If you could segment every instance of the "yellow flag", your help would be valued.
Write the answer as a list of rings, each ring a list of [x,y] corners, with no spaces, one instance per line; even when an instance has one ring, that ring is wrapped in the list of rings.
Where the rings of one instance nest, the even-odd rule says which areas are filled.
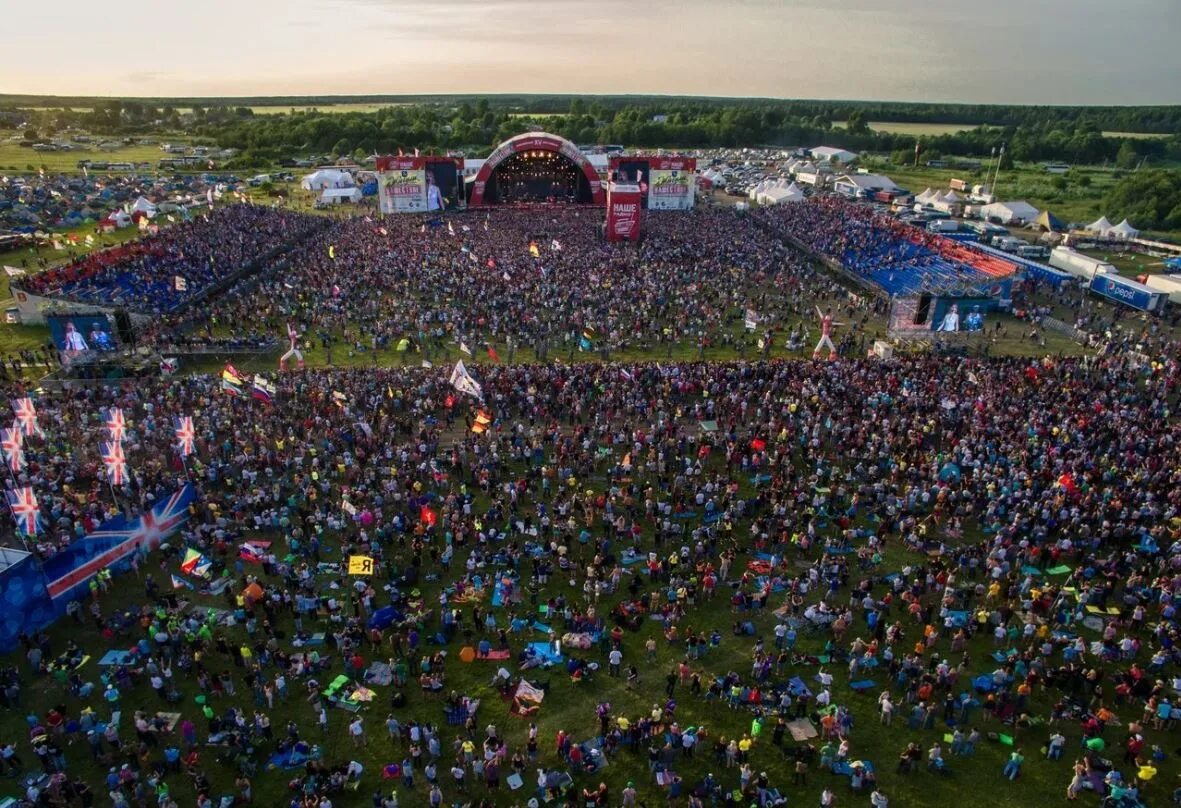
[[[329,245],[328,252],[330,259],[335,259],[335,245]]]
[[[348,574],[353,575],[369,575],[374,573],[374,562],[371,557],[363,556],[350,556],[348,560]]]

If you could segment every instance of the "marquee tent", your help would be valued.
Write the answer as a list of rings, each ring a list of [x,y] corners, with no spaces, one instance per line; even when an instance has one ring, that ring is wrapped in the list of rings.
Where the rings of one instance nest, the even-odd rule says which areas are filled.
[[[1132,226],[1126,217],[1123,221],[1111,228],[1108,234],[1115,237],[1130,239],[1139,236],[1139,231]]]
[[[1113,227],[1112,223],[1104,216],[1092,223],[1085,228],[1088,231],[1104,235]]]
[[[347,188],[355,185],[352,175],[347,171],[335,169],[320,169],[306,176],[301,180],[301,187],[305,190],[323,190],[333,188]]]

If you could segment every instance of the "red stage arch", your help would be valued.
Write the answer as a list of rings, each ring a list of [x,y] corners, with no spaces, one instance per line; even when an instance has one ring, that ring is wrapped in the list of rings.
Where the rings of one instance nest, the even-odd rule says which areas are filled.
[[[573,162],[585,175],[591,190],[593,204],[604,205],[606,201],[604,188],[598,173],[578,147],[562,137],[542,132],[532,132],[516,136],[506,141],[496,148],[480,168],[474,180],[469,205],[474,206],[483,205],[487,184],[493,173],[500,163],[517,152],[536,150],[560,154]]]

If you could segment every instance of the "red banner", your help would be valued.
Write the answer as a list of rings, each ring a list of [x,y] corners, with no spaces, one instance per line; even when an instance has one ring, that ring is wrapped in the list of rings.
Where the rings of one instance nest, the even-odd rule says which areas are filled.
[[[635,241],[639,240],[641,229],[641,217],[642,191],[638,185],[621,185],[612,183],[608,188],[606,234],[608,241],[615,242],[628,240]]]

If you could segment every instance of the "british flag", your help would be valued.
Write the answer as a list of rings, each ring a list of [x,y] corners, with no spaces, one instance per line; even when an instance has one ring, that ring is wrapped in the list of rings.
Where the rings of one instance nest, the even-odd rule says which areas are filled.
[[[22,471],[25,463],[22,434],[18,423],[14,423],[12,429],[0,429],[0,447],[3,451],[4,457],[10,469],[14,473]]]
[[[181,416],[177,418],[175,433],[178,441],[178,448],[182,457],[187,457],[193,455],[195,448],[195,432],[192,416]]]
[[[37,419],[37,413],[31,398],[26,397],[14,400],[12,405],[18,422],[23,432],[27,436],[32,436],[40,431]]]
[[[126,422],[122,408],[115,407],[110,409],[106,421],[106,425],[112,442],[121,443],[124,437],[126,430]]]
[[[89,580],[97,571],[118,563],[134,552],[153,549],[170,536],[189,519],[189,505],[195,500],[195,489],[187,484],[137,519],[129,520],[119,517],[88,534],[84,540],[73,544],[55,558],[62,563],[46,566],[47,588],[50,597],[56,599],[68,595],[73,589]]]
[[[36,536],[39,531],[39,504],[31,487],[23,487],[13,490],[7,490],[7,495],[11,510],[21,533],[28,536]]]
[[[112,485],[123,485],[126,477],[127,465],[122,445],[117,442],[105,442],[101,444],[100,451]]]

